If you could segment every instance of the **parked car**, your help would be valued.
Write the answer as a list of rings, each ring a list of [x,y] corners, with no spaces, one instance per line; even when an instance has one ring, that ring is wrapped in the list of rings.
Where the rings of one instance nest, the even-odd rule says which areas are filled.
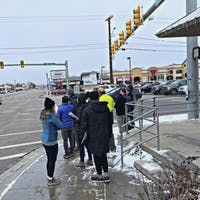
[[[165,86],[163,86],[162,91],[162,93],[167,95],[168,94],[174,95],[178,94],[178,90],[180,86],[188,85],[187,84],[187,79],[179,79],[173,82],[169,85]]]
[[[160,85],[160,82],[154,82],[152,83],[147,83],[141,87],[141,92],[144,93],[150,93],[152,89],[152,87],[156,85]]]
[[[152,89],[152,93],[155,95],[161,95],[162,94],[162,90],[163,86],[165,86],[169,85],[173,82],[175,81],[173,80],[169,80],[165,82],[160,84],[160,85],[153,86]]]
[[[178,90],[178,94],[183,95],[188,95],[188,86],[186,85],[182,86],[180,86]]]
[[[62,89],[58,88],[59,89],[55,89],[51,91],[51,94],[56,95],[62,95],[66,94],[66,89]]]
[[[188,95],[188,85],[183,85],[185,86],[180,86],[178,90],[178,94],[183,95],[189,96]],[[200,81],[199,83],[199,87],[198,85],[199,91],[200,94]]]
[[[100,85],[95,88],[104,88],[106,93],[107,93],[115,88],[115,86],[113,85]]]

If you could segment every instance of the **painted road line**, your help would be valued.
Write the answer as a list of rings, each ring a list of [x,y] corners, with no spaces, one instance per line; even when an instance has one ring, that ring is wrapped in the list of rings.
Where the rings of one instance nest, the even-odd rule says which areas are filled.
[[[37,130],[33,131],[28,131],[24,132],[12,133],[0,135],[0,137],[12,136],[17,135],[27,134],[32,133],[41,133],[42,130]]]
[[[18,147],[22,146],[26,146],[30,145],[37,144],[41,143],[41,141],[35,141],[37,142],[24,143],[12,145],[2,146],[1,145],[0,150],[5,149]]]
[[[21,153],[8,156],[0,157],[0,160],[5,160],[15,158],[22,157],[27,154],[27,152],[25,153]]]

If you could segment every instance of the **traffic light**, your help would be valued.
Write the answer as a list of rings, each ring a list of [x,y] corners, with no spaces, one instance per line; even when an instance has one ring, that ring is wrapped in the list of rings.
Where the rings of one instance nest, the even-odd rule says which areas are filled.
[[[111,52],[113,56],[115,53],[115,48],[113,44],[111,47]]]
[[[139,6],[133,10],[134,18],[134,24],[136,25],[140,25],[141,24],[141,20],[140,7]]]
[[[20,67],[23,68],[24,68],[24,60],[20,60]]]
[[[119,50],[119,45],[118,40],[115,40],[114,43],[114,48],[115,50]]]
[[[4,62],[2,61],[0,61],[0,69],[4,69]]]
[[[133,32],[132,29],[132,21],[130,20],[126,22],[126,35],[130,36]]]
[[[120,45],[121,45],[125,44],[124,32],[123,31],[120,33],[119,34]]]

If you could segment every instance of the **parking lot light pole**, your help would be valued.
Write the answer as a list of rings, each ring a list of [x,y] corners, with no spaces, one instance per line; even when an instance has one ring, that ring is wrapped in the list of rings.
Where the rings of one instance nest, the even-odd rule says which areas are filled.
[[[68,67],[68,62],[66,59],[65,63],[66,71],[66,96],[68,94],[69,84],[69,80]]]
[[[127,57],[127,58],[129,61],[129,71],[130,79],[130,83],[132,86],[132,82],[131,69],[131,57]]]
[[[101,85],[103,82],[103,68],[105,68],[105,66],[101,66]]]

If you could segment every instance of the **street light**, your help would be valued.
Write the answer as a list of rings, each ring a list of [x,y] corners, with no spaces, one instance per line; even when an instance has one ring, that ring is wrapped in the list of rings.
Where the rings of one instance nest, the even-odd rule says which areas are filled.
[[[105,66],[101,66],[101,85],[103,82],[103,68],[105,68]]]
[[[130,83],[132,86],[132,82],[131,69],[131,57],[127,57],[127,58],[129,61],[129,71],[130,79]]]

